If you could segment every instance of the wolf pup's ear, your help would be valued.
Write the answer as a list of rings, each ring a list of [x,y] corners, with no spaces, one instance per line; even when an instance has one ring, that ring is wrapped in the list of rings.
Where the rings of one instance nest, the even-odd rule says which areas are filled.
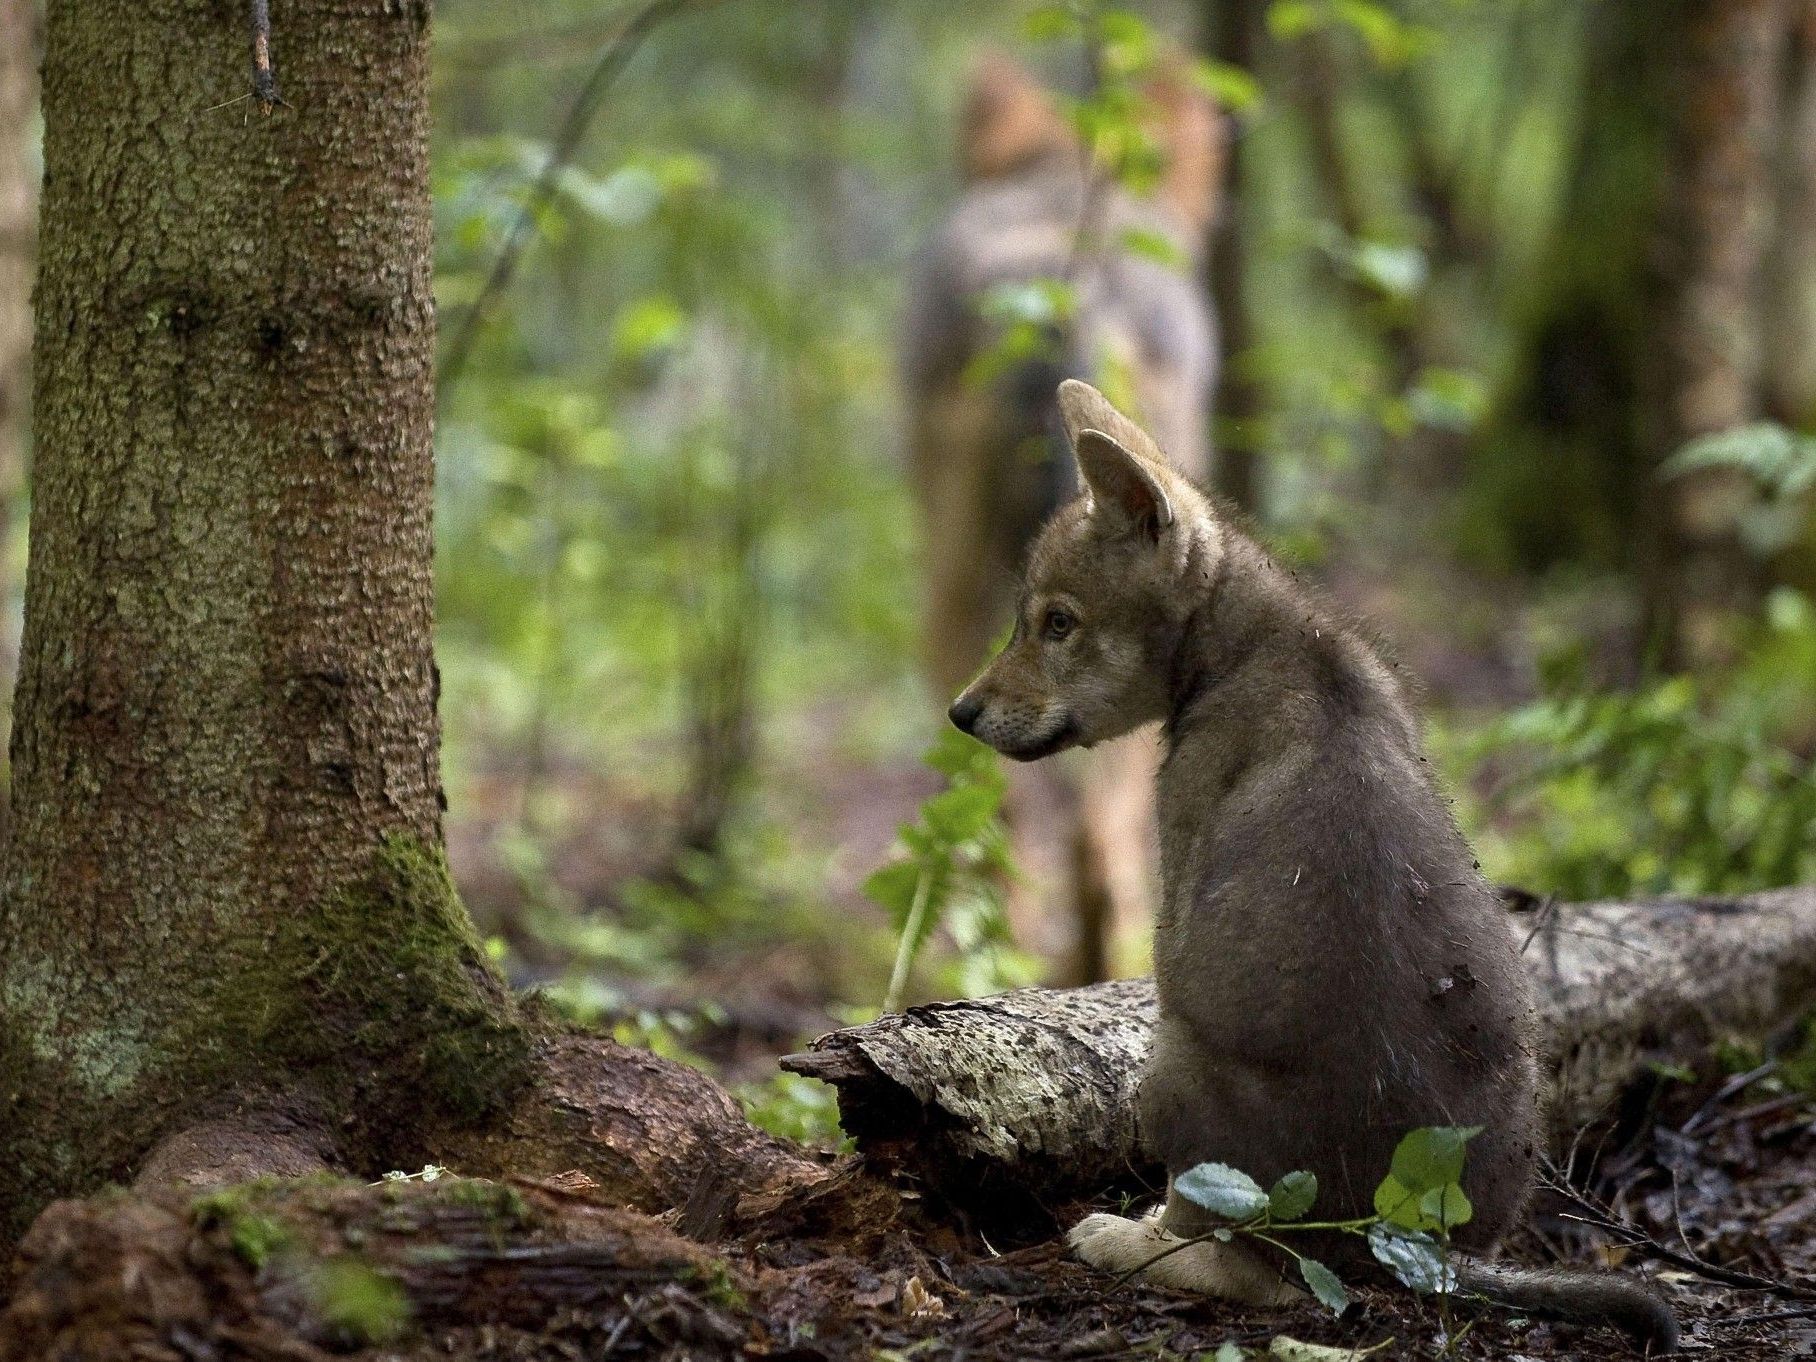
[[[1128,451],[1160,467],[1168,467],[1168,461],[1156,442],[1135,422],[1120,411],[1096,388],[1080,380],[1067,378],[1058,387],[1058,402],[1068,438],[1076,449],[1085,431],[1096,431],[1106,434]]]
[[[1115,533],[1138,532],[1151,541],[1158,541],[1160,534],[1173,523],[1173,511],[1160,470],[1103,431],[1088,428],[1078,435],[1075,446],[1080,475],[1091,496],[1093,514],[1102,518]]]

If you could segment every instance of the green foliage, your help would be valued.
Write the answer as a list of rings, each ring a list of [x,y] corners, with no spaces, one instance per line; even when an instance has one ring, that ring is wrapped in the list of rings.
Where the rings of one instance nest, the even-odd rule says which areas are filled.
[[[1228,1219],[1242,1221],[1257,1217],[1270,1210],[1270,1197],[1253,1178],[1241,1171],[1219,1163],[1201,1163],[1178,1175],[1173,1184],[1174,1190],[1201,1207]]]
[[[1448,1262],[1439,1242],[1426,1232],[1409,1230],[1390,1221],[1382,1220],[1368,1227],[1368,1240],[1374,1256],[1404,1284],[1420,1294],[1448,1293],[1457,1287],[1455,1267]]]
[[[1467,1141],[1480,1132],[1480,1127],[1440,1127],[1418,1129],[1405,1136],[1395,1150],[1390,1171],[1373,1194],[1376,1213],[1384,1220],[1403,1229],[1444,1234],[1472,1218],[1472,1208],[1460,1185]]]
[[[350,1254],[337,1256],[317,1265],[310,1278],[312,1304],[317,1317],[337,1337],[354,1346],[384,1346],[397,1341],[409,1327],[413,1314],[409,1298],[397,1281],[380,1273],[359,1257]]]
[[[897,5],[750,0],[655,29],[537,220],[535,241],[438,419],[438,614],[450,791],[455,813],[492,827],[525,921],[499,930],[573,965],[550,993],[575,1016],[626,1016],[622,976],[676,984],[711,950],[747,954],[784,942],[853,976],[837,996],[872,998],[891,957],[881,924],[829,911],[823,807],[791,798],[842,759],[877,766],[911,763],[930,705],[915,679],[915,515],[894,447],[900,425],[894,370],[907,261],[955,195],[952,144],[964,72],[980,43],[1018,43],[1109,177],[1140,192],[1160,166],[1144,85],[1192,28],[1182,9],[1092,1]],[[1260,528],[1294,564],[1346,558],[1351,539],[1395,540],[1413,509],[1378,495],[1411,439],[1480,445],[1458,496],[1473,518],[1440,518],[1421,548],[1501,564],[1573,559],[1624,567],[1634,472],[1528,416],[1507,440],[1511,393],[1529,375],[1532,319],[1562,298],[1621,341],[1634,316],[1617,251],[1644,227],[1655,139],[1589,86],[1595,7],[1548,10],[1537,39],[1529,7],[1346,0],[1272,0],[1253,66],[1189,60],[1189,75],[1237,117],[1243,183],[1225,205],[1241,226],[1250,347],[1231,361],[1260,403],[1218,442],[1260,456]],[[1495,874],[1573,894],[1747,886],[1809,877],[1807,752],[1782,683],[1810,663],[1779,626],[1743,674],[1607,697],[1555,670],[1541,705],[1453,740],[1458,772],[1488,774],[1469,816]],[[501,25],[479,0],[451,0],[437,9],[437,294],[448,333],[477,294],[587,64],[623,9],[557,0],[531,24]],[[602,893],[562,875],[562,839],[605,824],[660,844],[692,800],[701,749],[743,720],[752,739],[716,843],[625,868]],[[1748,469],[1761,491],[1745,530],[1762,552],[1787,542],[1810,484],[1808,435],[1758,426],[1683,450],[1668,472],[1719,462]],[[1065,279],[998,287],[982,309],[999,342],[971,376],[1040,355],[1079,303]],[[969,992],[1017,977],[989,899],[966,890],[930,916],[954,941],[936,986]],[[1587,183],[1623,206],[1624,234],[1583,233],[1570,187]],[[897,870],[890,914],[911,963],[936,924],[905,931],[920,874]],[[1139,231],[1104,245],[1177,267],[1174,244]],[[1105,385],[1126,397],[1132,375],[1106,359]],[[655,1026],[642,1039],[687,1048],[679,1028]],[[1321,116],[1307,72],[1328,75]],[[1775,712],[1749,730],[1750,704]]]
[[[1299,1252],[1278,1235],[1294,1231],[1329,1230],[1365,1236],[1375,1257],[1408,1287],[1423,1293],[1445,1293],[1455,1288],[1456,1276],[1447,1259],[1448,1232],[1470,1220],[1473,1211],[1460,1185],[1468,1142],[1481,1127],[1432,1127],[1410,1130],[1395,1149],[1390,1169],[1374,1193],[1375,1215],[1340,1221],[1305,1221],[1317,1197],[1317,1178],[1306,1170],[1287,1173],[1267,1192],[1247,1173],[1219,1163],[1201,1163],[1175,1176],[1170,1190],[1230,1223],[1202,1237],[1226,1240],[1241,1234],[1291,1255],[1306,1285],[1320,1303],[1337,1315],[1346,1309],[1350,1299],[1340,1279],[1325,1264]]]
[[[1268,1194],[1267,1210],[1272,1220],[1279,1222],[1298,1220],[1308,1213],[1315,1202],[1317,1194],[1317,1180],[1314,1174],[1301,1170],[1288,1173],[1278,1180]]]
[[[197,1198],[190,1209],[197,1229],[225,1227],[231,1248],[237,1257],[255,1271],[263,1267],[279,1252],[296,1242],[292,1230],[274,1216],[254,1206],[254,1186],[242,1185],[222,1189]]]
[[[977,950],[992,951],[1008,942],[1003,900],[1004,883],[1015,874],[1005,832],[998,815],[1007,785],[991,749],[956,730],[946,730],[924,756],[925,763],[946,777],[947,787],[922,803],[916,821],[899,829],[897,856],[868,877],[864,893],[889,912],[900,941],[883,1010],[898,1011],[913,963],[930,936],[945,923]]]
[[[1710,468],[1732,468],[1749,475],[1758,490],[1758,499],[1741,510],[1736,524],[1749,551],[1762,558],[1780,552],[1794,543],[1808,522],[1808,494],[1816,485],[1816,436],[1800,433],[1775,423],[1759,423],[1730,429],[1695,440],[1676,452],[1660,469],[1661,478],[1679,478]]]
[[[1371,0],[1273,0],[1267,11],[1267,27],[1276,38],[1289,42],[1321,29],[1336,28],[1349,30],[1361,39],[1372,58],[1384,68],[1401,67],[1433,50],[1442,37],[1435,29],[1400,18],[1388,5]]]
[[[802,1143],[846,1151],[853,1145],[840,1126],[836,1091],[827,1084],[797,1074],[779,1073],[763,1082],[747,1084],[737,1092],[746,1117],[758,1127],[780,1137]]]
[[[1585,685],[1580,658],[1561,659],[1548,667],[1545,697],[1468,733],[1442,736],[1439,746],[1455,771],[1487,770],[1493,783],[1466,812],[1489,873],[1577,900],[1652,893],[1727,893],[1782,886],[1816,877],[1816,847],[1807,830],[1816,823],[1816,736],[1809,704],[1809,678],[1816,674],[1816,606],[1794,591],[1776,591],[1741,658],[1726,674],[1684,675],[1652,681],[1628,691],[1600,691]]]
[[[1304,1255],[1298,1255],[1297,1262],[1302,1278],[1317,1300],[1333,1313],[1339,1315],[1349,1306],[1349,1297],[1340,1279],[1323,1263]]]

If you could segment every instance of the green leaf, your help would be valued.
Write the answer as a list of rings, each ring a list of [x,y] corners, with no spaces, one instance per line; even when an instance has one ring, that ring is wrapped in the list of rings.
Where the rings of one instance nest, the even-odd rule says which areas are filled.
[[[1429,1189],[1420,1196],[1419,1209],[1427,1227],[1447,1232],[1468,1222],[1473,1217],[1473,1207],[1459,1184],[1449,1184],[1443,1187]]]
[[[1267,11],[1266,22],[1271,35],[1281,41],[1289,41],[1325,25],[1330,17],[1324,6],[1313,0],[1274,0]]]
[[[1199,1206],[1232,1220],[1247,1220],[1259,1215],[1269,1207],[1269,1196],[1256,1181],[1247,1174],[1223,1164],[1206,1162],[1187,1170],[1174,1180],[1173,1189]]]
[[[1341,1281],[1328,1267],[1313,1258],[1302,1256],[1298,1260],[1299,1270],[1307,1285],[1318,1300],[1335,1314],[1339,1315],[1349,1306],[1349,1298]]]
[[[1279,1221],[1292,1221],[1303,1217],[1311,1208],[1317,1197],[1317,1180],[1313,1173],[1301,1170],[1288,1173],[1275,1183],[1268,1195],[1268,1210],[1273,1219]]]
[[[635,361],[647,358],[672,348],[677,344],[688,320],[687,315],[673,299],[659,295],[642,299],[627,306],[620,312],[613,327],[611,350],[616,358]]]
[[[938,837],[952,844],[967,842],[978,836],[988,827],[1000,804],[1000,792],[990,786],[978,784],[957,785],[930,798],[921,805],[921,815],[928,828]]]
[[[867,898],[888,910],[892,918],[898,923],[906,919],[920,880],[921,868],[915,861],[903,859],[886,864],[870,875],[863,884],[863,893]]]
[[[1419,1206],[1420,1193],[1407,1187],[1390,1173],[1384,1178],[1375,1191],[1373,1201],[1375,1212],[1386,1221],[1410,1230],[1422,1228],[1423,1220]]]
[[[1378,1223],[1370,1228],[1368,1238],[1373,1255],[1400,1281],[1415,1291],[1424,1294],[1455,1290],[1456,1274],[1439,1244],[1428,1235],[1421,1232],[1404,1230],[1384,1223]]]
[[[1770,489],[1801,490],[1816,480],[1816,438],[1800,434],[1776,423],[1764,422],[1730,428],[1689,442],[1663,463],[1658,476],[1672,478],[1703,467],[1733,467],[1746,471]]]
[[[1418,1128],[1408,1133],[1399,1143],[1392,1157],[1391,1174],[1406,1188],[1418,1193],[1460,1182],[1463,1169],[1467,1142],[1482,1131],[1482,1126],[1462,1127],[1447,1126]]]
[[[1249,111],[1259,104],[1261,97],[1260,86],[1253,74],[1242,68],[1228,63],[1201,59],[1191,65],[1191,75],[1195,84],[1222,108],[1237,114]]]
[[[1069,4],[1042,4],[1029,13],[1023,23],[1023,34],[1032,41],[1061,41],[1077,37],[1082,30],[1081,20]]]
[[[1407,401],[1412,412],[1420,422],[1429,427],[1460,432],[1470,430],[1486,411],[1488,400],[1486,385],[1477,375],[1459,370],[1427,366],[1407,394]]]
[[[1119,234],[1119,245],[1130,254],[1152,260],[1172,269],[1183,270],[1188,263],[1188,258],[1176,242],[1161,232],[1131,226]]]
[[[1227,1340],[1218,1347],[1215,1353],[1210,1355],[1210,1362],[1241,1362],[1247,1355],[1244,1349],[1238,1344],[1232,1340]]]
[[[1389,299],[1400,300],[1410,299],[1422,290],[1428,277],[1428,263],[1424,252],[1414,246],[1368,241],[1356,241],[1350,253],[1349,264],[1362,281]]]
[[[1425,26],[1406,23],[1376,0],[1331,0],[1333,14],[1359,34],[1377,63],[1389,69],[1401,66],[1429,50],[1439,35]]]

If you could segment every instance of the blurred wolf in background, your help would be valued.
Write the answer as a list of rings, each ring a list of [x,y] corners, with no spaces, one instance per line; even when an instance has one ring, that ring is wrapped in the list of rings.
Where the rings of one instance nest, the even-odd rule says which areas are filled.
[[[1057,383],[1068,376],[1094,382],[1131,408],[1189,477],[1209,475],[1209,400],[1217,365],[1214,321],[1197,270],[1223,175],[1224,147],[1220,112],[1179,73],[1162,72],[1142,92],[1164,165],[1152,196],[1138,198],[1110,181],[1091,159],[1049,95],[1014,60],[993,53],[974,71],[960,132],[965,194],[921,255],[910,284],[904,363],[910,422],[911,474],[920,504],[926,555],[924,665],[941,695],[952,695],[983,665],[1010,617],[1011,595],[1027,546],[1050,514],[1073,495],[1073,466],[1051,397]],[[1067,943],[1051,914],[1035,921],[1025,905],[1011,904],[1018,939],[1048,955],[1069,950],[1066,977],[1079,983],[1108,976],[1115,939],[1138,931],[1151,900],[1155,861],[1152,792],[1158,749],[1152,731],[1079,755],[1046,796],[1056,804],[1076,929]],[[1061,281],[1074,302],[1046,327],[1039,353],[992,365],[1005,331],[991,301],[1043,281]],[[1023,867],[1042,861],[1027,806],[1043,797],[1018,773],[1010,814]],[[1130,244],[1166,242],[1178,264]]]

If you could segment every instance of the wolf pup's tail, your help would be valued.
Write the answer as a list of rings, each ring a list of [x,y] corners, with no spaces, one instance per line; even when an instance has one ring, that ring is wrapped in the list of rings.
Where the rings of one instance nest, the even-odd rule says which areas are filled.
[[[1631,1280],[1614,1274],[1580,1270],[1554,1269],[1520,1269],[1459,1260],[1457,1270],[1460,1288],[1502,1305],[1541,1316],[1582,1324],[1607,1324],[1623,1331],[1654,1355],[1676,1352],[1679,1331],[1674,1315],[1665,1301]]]

